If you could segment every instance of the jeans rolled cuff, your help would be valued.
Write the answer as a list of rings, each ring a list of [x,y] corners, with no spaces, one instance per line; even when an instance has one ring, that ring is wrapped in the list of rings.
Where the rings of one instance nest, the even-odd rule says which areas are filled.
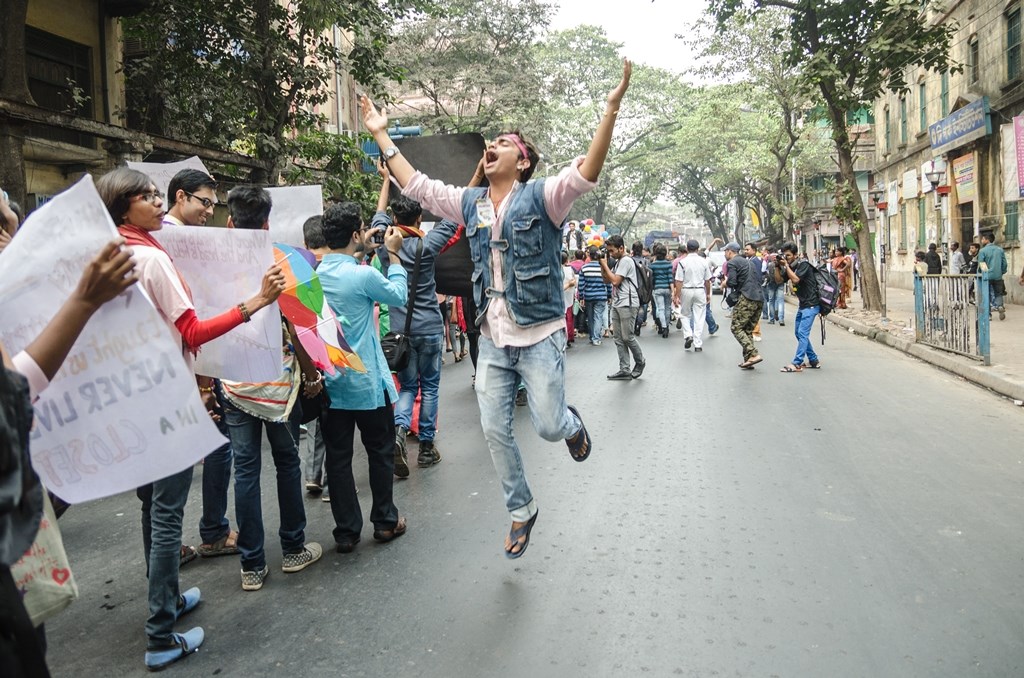
[[[510,511],[510,515],[513,522],[527,522],[537,513],[538,509],[536,501],[532,499],[529,503],[522,507]]]

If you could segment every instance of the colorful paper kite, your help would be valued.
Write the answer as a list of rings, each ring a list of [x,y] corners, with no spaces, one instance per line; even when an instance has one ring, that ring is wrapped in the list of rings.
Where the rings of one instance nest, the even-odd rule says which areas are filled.
[[[335,374],[335,368],[348,368],[361,372],[367,371],[364,364],[344,338],[341,326],[326,300],[319,278],[314,270],[315,256],[307,250],[280,243],[274,243],[274,262],[280,267],[286,278],[286,289],[277,300],[282,312],[295,326],[299,340],[316,366],[329,374]]]

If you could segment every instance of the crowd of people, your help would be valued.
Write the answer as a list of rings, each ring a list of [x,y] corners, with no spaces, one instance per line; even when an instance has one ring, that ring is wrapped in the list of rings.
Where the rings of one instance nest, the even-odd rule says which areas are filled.
[[[387,134],[388,118],[364,97],[360,101],[364,124],[381,148],[381,187],[376,212],[367,220],[355,202],[338,201],[304,221],[303,244],[313,254],[323,293],[365,370],[320,371],[297,338],[298,330],[283,314],[280,318],[281,376],[273,382],[245,383],[196,374],[196,389],[227,441],[204,459],[198,547],[183,544],[184,513],[193,478],[193,466],[137,489],[148,584],[145,667],[157,671],[193,653],[206,639],[202,627],[176,632],[177,623],[202,601],[200,589],[181,587],[180,568],[197,557],[238,556],[241,590],[259,592],[270,577],[261,500],[263,433],[274,462],[282,573],[297,574],[323,559],[324,547],[307,539],[303,489],[330,502],[335,553],[351,554],[362,541],[364,520],[353,472],[356,428],[367,458],[373,540],[386,544],[404,535],[411,525],[396,503],[395,483],[411,475],[408,436],[417,436],[416,465],[423,473],[443,461],[437,433],[439,387],[445,354],[472,360],[481,427],[501,488],[510,523],[500,552],[510,560],[524,556],[539,514],[512,423],[515,405],[528,404],[531,421],[541,439],[564,444],[574,462],[586,461],[595,446],[579,410],[566,400],[565,358],[578,337],[595,347],[611,337],[619,362],[609,381],[640,380],[647,364],[638,336],[651,323],[661,339],[682,331],[684,350],[703,353],[705,336],[719,331],[711,300],[717,286],[730,309],[730,329],[741,349],[740,369],[752,370],[763,360],[758,350],[761,323],[786,325],[786,289],[797,296],[795,357],[780,370],[789,373],[822,367],[809,336],[820,305],[814,265],[790,242],[775,252],[760,251],[755,244],[688,241],[671,250],[663,243],[626,245],[620,235],[610,235],[600,247],[586,247],[579,231],[562,229],[574,201],[596,186],[606,158],[618,110],[631,80],[631,64],[626,60],[621,81],[611,92],[587,153],[551,177],[532,180],[541,154],[521,132],[509,131],[490,141],[467,187],[452,187],[416,171]],[[136,283],[145,290],[191,369],[200,347],[266,311],[285,290],[285,277],[277,262],[264,272],[256,293],[211,318],[198,318],[189,283],[154,233],[162,229],[203,227],[218,204],[217,182],[201,170],[184,170],[172,178],[165,197],[146,173],[118,168],[99,178],[95,186],[120,235],[89,263],[75,291],[35,341],[13,358],[3,352],[0,429],[10,443],[0,466],[9,490],[0,517],[0,662],[15,675],[46,676],[44,631],[29,623],[9,569],[31,544],[39,524],[44,492],[28,461],[31,403],[56,374],[85,324],[102,305]],[[269,229],[273,208],[270,194],[260,186],[240,185],[227,192],[228,229]],[[435,277],[438,258],[457,241],[469,245],[472,293],[439,296]],[[841,280],[840,308],[856,280],[856,255],[840,248],[828,263]],[[985,247],[973,258],[994,272],[1001,268]],[[444,218],[427,231],[421,227],[424,208]],[[233,476],[235,529],[228,520],[228,492]],[[20,219],[3,199],[0,219]],[[404,348],[400,364],[389,347]],[[391,197],[392,183],[403,195]]]

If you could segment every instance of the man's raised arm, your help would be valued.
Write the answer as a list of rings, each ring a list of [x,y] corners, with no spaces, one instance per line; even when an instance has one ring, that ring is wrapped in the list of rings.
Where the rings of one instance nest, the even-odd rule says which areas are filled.
[[[603,167],[609,148],[617,114],[623,97],[629,85],[632,68],[632,62],[625,58],[621,82],[608,94],[606,110],[598,126],[590,145],[586,156],[579,169],[583,177],[589,181],[596,182]]]
[[[400,187],[404,189],[416,171],[400,152],[387,133],[388,118],[383,111],[378,111],[366,95],[361,95],[359,100],[364,124],[377,143],[381,152],[381,156],[387,164],[388,170],[398,183]]]

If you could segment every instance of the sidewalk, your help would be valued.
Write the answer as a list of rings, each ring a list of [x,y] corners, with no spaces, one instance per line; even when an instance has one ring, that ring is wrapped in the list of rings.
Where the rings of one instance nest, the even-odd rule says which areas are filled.
[[[1018,405],[1024,402],[1024,307],[1017,305],[1007,305],[1006,320],[1000,321],[995,313],[991,325],[991,365],[986,367],[981,362],[914,342],[914,296],[912,291],[889,287],[887,291],[887,320],[883,322],[880,313],[863,311],[860,291],[853,292],[848,309],[834,311],[826,318],[837,325],[906,353],[1016,401]],[[1017,285],[1016,279],[1008,275],[1006,285]],[[794,305],[795,297],[789,296],[786,301]]]

